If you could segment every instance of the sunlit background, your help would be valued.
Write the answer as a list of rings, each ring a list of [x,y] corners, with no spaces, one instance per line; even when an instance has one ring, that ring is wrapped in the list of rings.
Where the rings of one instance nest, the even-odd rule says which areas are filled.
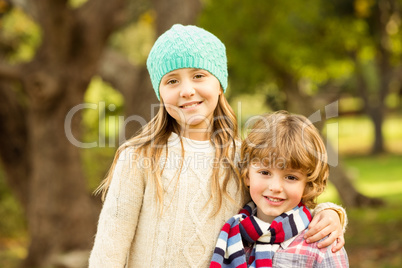
[[[68,246],[60,244],[57,250],[45,249],[53,244],[52,239],[38,241],[33,232],[38,213],[46,215],[33,204],[43,196],[52,196],[50,186],[65,172],[56,165],[51,176],[42,179],[42,187],[33,188],[32,177],[41,166],[54,166],[59,159],[42,159],[46,163],[38,164],[34,152],[52,144],[52,150],[62,143],[72,147],[68,135],[55,134],[51,141],[46,138],[38,139],[40,130],[59,123],[62,127],[68,111],[81,104],[91,104],[78,112],[71,124],[75,140],[88,146],[77,150],[82,170],[79,174],[83,178],[82,189],[92,201],[91,213],[98,216],[100,205],[99,197],[91,195],[106,174],[118,145],[133,134],[152,115],[151,104],[157,102],[150,87],[145,65],[147,55],[158,35],[175,23],[191,23],[207,29],[220,38],[227,48],[229,75],[229,87],[226,95],[237,116],[241,128],[254,116],[263,113],[283,109],[309,117],[318,114],[322,120],[316,122],[329,146],[333,148],[333,158],[337,164],[331,167],[331,181],[325,193],[319,198],[320,202],[328,201],[343,205],[347,211],[349,222],[345,236],[351,267],[402,267],[402,261],[402,204],[402,33],[401,28],[402,0],[340,0],[282,1],[198,0],[120,1],[123,7],[110,9],[110,14],[97,5],[87,8],[89,4],[108,2],[100,0],[88,1],[82,0],[56,1],[0,0],[0,106],[1,164],[0,169],[0,267],[31,267],[27,263],[37,263],[38,267],[85,267],[90,245]],[[90,54],[92,33],[101,32],[91,20],[99,11],[104,20],[112,20],[117,12],[121,20],[97,44],[103,42],[98,54]],[[64,90],[63,97],[51,98],[51,105],[44,98],[52,87]],[[37,79],[67,75],[68,79],[54,80],[55,86]],[[65,110],[58,110],[80,86],[78,97],[67,104]],[[76,34],[67,35],[62,31],[67,24],[75,25],[70,30]],[[42,249],[40,257],[28,246],[32,243]],[[92,63],[80,74],[80,60]],[[46,51],[66,53],[55,60]],[[67,229],[61,229],[65,236],[78,236]],[[95,220],[87,234],[92,240]],[[60,112],[60,119],[45,121]],[[16,171],[23,167],[25,177]],[[60,147],[59,155],[65,154],[64,147]],[[25,140],[21,144],[15,140],[20,137]],[[62,48],[61,44],[70,44],[68,49]],[[80,82],[72,83],[73,78]]]

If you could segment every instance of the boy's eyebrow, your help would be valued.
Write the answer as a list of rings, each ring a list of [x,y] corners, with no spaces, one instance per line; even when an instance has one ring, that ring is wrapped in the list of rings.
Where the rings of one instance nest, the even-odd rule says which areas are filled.
[[[287,169],[288,171],[292,173],[297,173],[304,174],[306,173],[302,171],[304,170],[298,169]]]

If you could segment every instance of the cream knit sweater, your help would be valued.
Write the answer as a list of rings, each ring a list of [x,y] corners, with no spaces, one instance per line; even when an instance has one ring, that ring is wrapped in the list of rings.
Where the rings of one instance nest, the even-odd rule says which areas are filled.
[[[145,178],[142,165],[145,169],[148,164],[145,158],[137,164],[132,163],[134,149],[126,149],[120,156],[100,215],[95,243],[90,258],[89,267],[98,268],[116,268],[125,267],[126,261],[129,268],[140,267],[208,267],[219,232],[226,220],[237,213],[239,208],[225,199],[222,208],[215,217],[209,217],[213,207],[212,201],[204,208],[210,197],[210,187],[213,162],[215,155],[215,150],[209,141],[195,141],[183,138],[183,143],[185,151],[185,159],[179,180],[175,174],[180,167],[181,149],[179,137],[173,133],[168,142],[169,149],[165,167],[162,178],[164,189],[164,212],[162,216],[158,213],[158,202],[156,198],[156,190],[150,178]],[[228,186],[229,192],[235,199],[240,201],[240,195],[236,196],[236,187],[234,182]]]
[[[149,164],[146,159],[133,163],[135,153],[133,149],[129,148],[122,152],[117,163],[109,190],[100,215],[97,233],[89,261],[89,268],[158,267],[208,267],[221,228],[226,221],[238,212],[241,200],[234,182],[228,185],[229,194],[240,203],[238,208],[228,200],[223,200],[222,208],[215,217],[208,217],[213,208],[213,202],[204,207],[210,197],[210,187],[213,162],[215,157],[215,150],[209,141],[195,141],[183,138],[183,143],[185,151],[185,159],[179,180],[175,175],[180,166],[181,148],[179,137],[173,133],[168,142],[169,149],[167,158],[160,161],[167,161],[162,177],[164,189],[164,212],[162,216],[158,212],[158,202],[156,198],[156,189],[153,184],[151,178],[146,178],[143,171]]]

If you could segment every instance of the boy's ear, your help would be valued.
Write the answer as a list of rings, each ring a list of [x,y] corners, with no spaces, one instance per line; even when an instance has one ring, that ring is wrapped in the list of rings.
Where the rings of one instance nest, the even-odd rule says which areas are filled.
[[[250,180],[248,174],[247,175],[245,179],[245,182],[246,186],[250,186]]]

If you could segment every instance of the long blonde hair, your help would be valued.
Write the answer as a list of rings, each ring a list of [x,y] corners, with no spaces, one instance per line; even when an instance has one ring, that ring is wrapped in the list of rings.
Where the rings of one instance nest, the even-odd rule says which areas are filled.
[[[215,215],[220,209],[222,205],[222,201],[224,197],[234,204],[238,204],[228,193],[227,187],[230,181],[234,180],[243,201],[246,192],[240,179],[237,165],[235,163],[235,158],[237,146],[236,143],[239,142],[237,121],[234,112],[225,98],[224,94],[220,94],[217,106],[215,109],[211,132],[211,142],[216,148],[211,184],[211,196],[208,202],[212,200],[216,200],[212,216]],[[161,179],[164,168],[160,169],[160,160],[163,149],[166,149],[166,156],[168,152],[167,142],[172,132],[181,133],[181,128],[174,118],[170,116],[161,99],[161,104],[157,115],[148,123],[143,127],[139,134],[128,140],[117,149],[113,162],[106,177],[94,193],[102,193],[102,200],[106,198],[107,191],[110,185],[115,167],[120,154],[128,147],[132,147],[136,150],[137,154],[151,160],[149,169],[145,171],[156,185],[157,196],[160,206],[163,202],[163,198],[164,194]],[[184,154],[183,142],[182,145],[182,162]],[[225,168],[223,181],[221,170]],[[181,174],[179,170],[176,174]]]

